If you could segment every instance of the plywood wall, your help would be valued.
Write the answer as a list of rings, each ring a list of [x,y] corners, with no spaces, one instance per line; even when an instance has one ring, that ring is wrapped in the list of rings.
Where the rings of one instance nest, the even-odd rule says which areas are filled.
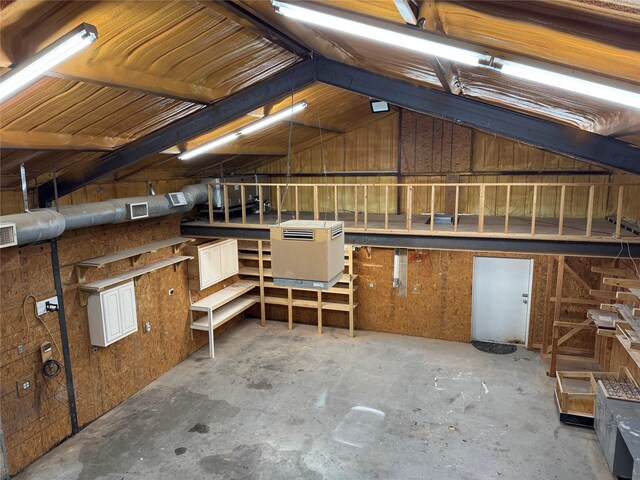
[[[79,304],[77,283],[74,274],[74,265],[77,261],[180,235],[180,216],[170,216],[151,220],[72,231],[65,234],[58,241],[73,376],[75,385],[79,425],[86,425],[107,412],[177,364],[207,342],[206,332],[195,332],[192,341],[188,317],[189,295],[184,262],[175,271],[171,266],[146,275],[137,282],[136,293],[139,331],[94,354],[89,340],[87,309]],[[54,381],[46,380],[40,373],[39,345],[51,338],[33,314],[33,302],[27,299],[25,314],[22,309],[23,300],[30,292],[40,300],[56,295],[52,275],[49,243],[2,249],[0,312],[3,318],[0,324],[0,388],[1,412],[11,472],[16,473],[70,434],[64,373]],[[131,268],[127,260],[88,273],[87,281],[103,278]],[[30,374],[34,375],[35,385],[31,394],[21,398],[17,397],[16,380]],[[57,313],[49,313],[42,317],[59,346],[60,340]],[[171,256],[171,248],[144,255],[141,264]],[[199,294],[208,295],[224,285],[217,284]],[[151,331],[143,334],[146,321],[151,323]],[[18,353],[18,345],[24,345],[24,353]],[[54,351],[54,358],[61,360],[61,356]]]

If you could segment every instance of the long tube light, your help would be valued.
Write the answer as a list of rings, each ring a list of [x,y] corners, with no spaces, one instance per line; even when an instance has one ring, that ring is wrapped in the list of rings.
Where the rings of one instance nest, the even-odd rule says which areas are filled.
[[[189,160],[197,156],[215,149],[215,148],[229,143],[243,136],[249,135],[294,115],[308,106],[306,101],[301,101],[274,114],[268,115],[235,131],[212,140],[193,149],[187,151],[177,156],[181,160]]]
[[[87,23],[83,23],[49,45],[25,62],[19,65],[8,73],[0,77],[0,102],[33,82],[46,72],[70,57],[93,42],[98,36],[96,27]]]
[[[277,13],[307,23],[395,46],[447,59],[454,62],[476,67],[488,68],[515,77],[634,108],[640,108],[640,93],[629,89],[629,84],[597,75],[582,73],[577,76],[573,70],[536,61],[518,62],[501,59],[478,51],[484,47],[470,43],[447,38],[428,32],[374,18],[367,17],[364,24],[362,16],[320,5],[303,2],[288,3],[277,0],[272,0],[272,5]]]

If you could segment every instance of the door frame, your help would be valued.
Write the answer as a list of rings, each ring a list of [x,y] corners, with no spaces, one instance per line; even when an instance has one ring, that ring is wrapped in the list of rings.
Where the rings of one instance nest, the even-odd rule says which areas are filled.
[[[475,270],[475,258],[490,258],[516,260],[528,260],[530,263],[528,298],[526,313],[525,332],[524,342],[522,344],[516,343],[512,345],[521,345],[528,349],[529,341],[530,323],[532,303],[533,277],[534,267],[535,269],[535,258],[507,257],[488,255],[473,255],[472,274],[472,290],[471,307],[470,330],[470,337],[473,341],[473,287],[475,276],[474,274]],[[498,342],[507,344],[506,342]]]

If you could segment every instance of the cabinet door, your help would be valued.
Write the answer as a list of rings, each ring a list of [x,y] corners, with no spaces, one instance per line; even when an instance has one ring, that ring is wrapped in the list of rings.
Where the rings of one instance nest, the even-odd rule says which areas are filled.
[[[123,333],[120,318],[120,310],[118,289],[112,289],[103,293],[102,298],[102,311],[105,333],[105,343],[108,344],[121,337]]]
[[[222,278],[227,278],[233,275],[238,273],[238,262],[237,241],[235,240],[225,242],[225,243],[221,245],[221,254],[222,274]]]
[[[200,288],[203,289],[215,283],[222,278],[221,270],[220,245],[215,245],[210,247],[202,248],[199,253]]]
[[[123,336],[138,330],[137,319],[134,284],[132,283],[123,286],[118,289],[119,293],[119,297],[122,332]]]

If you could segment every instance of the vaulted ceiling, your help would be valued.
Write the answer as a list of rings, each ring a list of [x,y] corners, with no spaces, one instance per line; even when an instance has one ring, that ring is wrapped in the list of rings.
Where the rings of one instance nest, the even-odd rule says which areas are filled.
[[[315,54],[433,90],[442,91],[496,105],[640,146],[640,110],[595,100],[589,97],[506,77],[487,70],[448,63],[438,65],[431,56],[369,42],[352,36],[302,24],[275,14],[270,2],[254,0],[230,2],[202,1],[86,1],[60,2],[37,0],[0,2],[0,75],[25,60],[83,21],[96,26],[100,36],[92,45],[0,105],[0,188],[19,188],[19,164],[25,163],[30,187],[47,181],[53,176],[80,175],[102,163],[103,156],[160,129],[291,68],[302,59],[258,25],[268,25]],[[449,37],[470,41],[496,52],[523,56],[623,80],[640,90],[640,6],[632,0],[447,1],[426,0],[415,4],[417,16],[424,18],[424,28]],[[150,176],[166,178],[208,176],[226,172],[247,170],[285,155],[290,147],[297,151],[372,120],[366,96],[316,82],[212,130],[150,155],[105,177],[109,180]],[[290,124],[280,124],[189,162],[178,161],[176,153],[241,127],[267,112],[275,112],[304,98],[310,106]],[[400,24],[405,23],[393,1],[326,0],[320,3]]]

